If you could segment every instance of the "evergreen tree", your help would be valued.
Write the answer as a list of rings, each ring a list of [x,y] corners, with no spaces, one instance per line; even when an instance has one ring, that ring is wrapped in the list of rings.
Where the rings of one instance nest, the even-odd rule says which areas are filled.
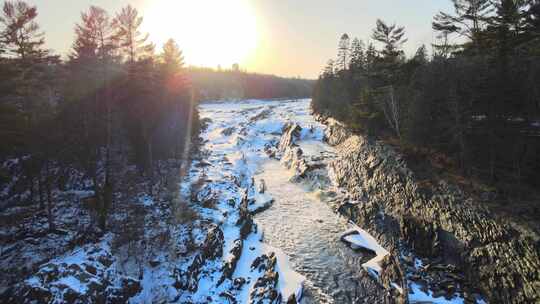
[[[44,41],[44,36],[35,20],[37,16],[37,8],[23,1],[5,1],[2,10],[2,14],[0,17],[0,23],[4,25],[4,29],[1,33],[5,46],[10,53],[24,60],[35,57],[43,57],[45,52],[42,48]]]
[[[454,13],[439,12],[434,18],[432,25],[433,29],[444,35],[455,34],[468,39],[474,49],[481,47],[481,34],[486,25],[486,18],[493,12],[492,1],[488,0],[452,0],[454,8]],[[469,44],[463,44],[465,47]]]
[[[183,132],[182,127],[186,127],[179,123],[188,118],[183,114],[189,111],[187,104],[189,101],[187,80],[184,71],[184,59],[181,51],[178,45],[173,39],[169,39],[164,45],[162,54],[160,55],[161,63],[161,68],[163,76],[163,93],[164,103],[172,110],[168,111],[175,114],[168,119],[172,120],[171,127],[169,133],[169,140],[175,143],[173,149],[167,154],[176,159],[180,158],[183,143],[181,141]]]
[[[350,40],[349,36],[345,33],[341,36],[339,43],[338,50],[338,57],[337,64],[341,70],[347,70],[349,63],[350,57],[349,59],[350,47]]]
[[[143,21],[143,17],[139,16],[138,11],[130,5],[128,5],[119,12],[113,22],[113,25],[116,30],[116,36],[119,41],[119,45],[124,54],[124,56],[128,62],[133,63],[142,56],[151,54],[153,50],[153,46],[147,43],[148,35],[144,35],[139,31]]]
[[[357,72],[360,72],[364,70],[365,66],[365,55],[364,46],[363,42],[356,38],[352,41],[351,47],[350,64],[350,70]]]
[[[404,38],[405,32],[404,27],[399,27],[395,24],[391,25],[387,25],[384,21],[378,19],[376,23],[376,27],[373,31],[372,36],[373,39],[383,44],[384,48],[381,52],[384,60],[389,63],[393,64],[397,63],[398,59],[404,54],[401,48],[403,44],[407,42],[407,39]]]
[[[70,70],[72,74],[71,80],[73,85],[70,89],[77,89],[77,91],[68,91],[73,101],[78,101],[86,113],[83,113],[82,122],[83,137],[87,148],[84,153],[78,154],[88,175],[92,177],[96,199],[98,204],[99,224],[103,230],[106,226],[106,220],[112,204],[113,181],[111,152],[113,143],[113,113],[114,101],[112,95],[113,87],[113,79],[117,76],[117,72],[114,68],[117,42],[112,22],[107,12],[99,7],[91,6],[88,11],[81,14],[81,22],[74,27],[76,36],[70,56]],[[105,177],[103,181],[98,177],[98,163],[102,159],[101,148],[105,144]]]
[[[171,37],[163,46],[163,51],[161,55],[161,59],[167,71],[168,71],[172,74],[178,72],[184,65],[184,58],[182,52],[179,47],[177,43]]]

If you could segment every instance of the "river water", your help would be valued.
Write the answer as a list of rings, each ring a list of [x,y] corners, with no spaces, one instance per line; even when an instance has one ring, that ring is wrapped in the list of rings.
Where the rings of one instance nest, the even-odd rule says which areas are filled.
[[[330,161],[334,155],[333,148],[323,142],[324,126],[315,120],[310,111],[310,100],[293,101],[252,101],[204,103],[199,108],[201,117],[206,120],[207,127],[202,134],[205,166],[204,180],[211,183],[210,188],[228,199],[239,196],[254,181],[260,186],[263,179],[266,186],[265,197],[273,198],[273,204],[266,210],[257,214],[255,218],[259,231],[263,231],[263,241],[276,251],[282,251],[288,258],[292,271],[301,274],[287,277],[288,272],[281,269],[280,284],[282,293],[300,286],[303,279],[297,276],[305,277],[302,303],[383,303],[386,291],[367,273],[367,267],[373,272],[374,263],[388,253],[366,231],[361,231],[360,241],[363,247],[377,252],[377,258],[367,252],[354,250],[340,240],[343,233],[351,228],[358,232],[360,228],[349,224],[346,219],[334,212],[325,201],[325,197],[319,189],[329,190],[324,169],[320,170],[321,175],[299,182],[291,182],[292,172],[277,160],[269,158],[266,152],[279,143],[284,127],[290,123],[297,123],[303,128],[296,142],[303,151],[303,155],[316,157],[324,162]],[[230,249],[239,232],[229,233],[235,224],[226,221],[226,214],[235,213],[228,210],[207,210],[205,214],[226,226],[226,252]],[[408,283],[415,292],[409,294],[410,303],[464,303],[462,298],[447,300],[441,297],[436,299],[418,288],[413,282]],[[238,270],[249,268],[252,262],[249,257],[254,255],[250,250],[263,246],[251,244],[244,249],[235,276],[248,274]],[[247,294],[252,287],[248,286],[241,291],[244,296],[238,299],[239,303],[247,302]],[[253,206],[259,206],[258,200]]]
[[[306,279],[303,303],[357,303],[368,302],[377,287],[366,277],[366,273],[360,265],[370,258],[352,250],[344,243],[340,241],[341,234],[349,228],[347,221],[332,211],[318,196],[316,192],[312,192],[308,186],[290,182],[288,177],[290,173],[277,161],[268,161],[262,166],[261,173],[256,176],[260,179],[264,179],[267,186],[267,192],[276,200],[271,208],[256,216],[255,220],[264,231],[265,241],[271,245],[280,248],[289,255],[293,268],[308,278]]]

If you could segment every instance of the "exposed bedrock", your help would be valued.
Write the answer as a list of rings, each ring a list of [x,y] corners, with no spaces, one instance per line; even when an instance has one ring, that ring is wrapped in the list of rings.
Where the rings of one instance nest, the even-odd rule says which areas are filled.
[[[273,252],[268,255],[264,254],[260,257],[256,258],[251,266],[251,270],[256,270],[264,273],[261,277],[257,279],[250,294],[250,304],[276,303],[282,303],[282,296],[277,289],[277,286],[279,278],[279,274],[276,269],[277,258]]]
[[[282,137],[278,147],[281,163],[288,168],[294,171],[293,181],[311,181],[311,179],[318,179],[322,180],[326,179],[327,162],[319,156],[305,155],[303,151],[297,144],[300,139],[300,134],[301,128],[294,124],[287,124],[284,128]],[[404,270],[399,262],[396,243],[389,245],[389,241],[382,234],[378,238],[385,247],[392,249],[391,252],[396,252],[396,254],[391,253],[381,261],[381,266],[382,272],[378,274],[377,279],[387,291],[385,299],[385,303],[407,303],[407,287],[404,283],[405,281]],[[362,226],[383,225],[385,221],[380,218],[380,213],[376,205],[369,202],[363,204],[364,208],[357,208],[359,201],[345,200],[340,196],[332,206],[337,211],[352,219],[363,219],[359,224]],[[377,230],[370,230],[370,232],[377,232]],[[371,209],[366,206],[371,204]],[[325,185],[328,183],[324,182],[321,184]]]
[[[79,252],[66,262],[58,263],[54,261],[48,262],[40,266],[39,270],[30,278],[16,285],[0,296],[0,303],[123,303],[127,303],[129,299],[139,293],[142,289],[140,281],[117,273],[113,265],[114,258],[109,250],[103,243],[89,245],[81,248]],[[89,258],[84,263],[78,264],[78,259],[85,256]]]
[[[521,236],[516,230],[496,221],[494,217],[477,202],[458,188],[446,182],[440,182],[435,186],[423,186],[415,179],[415,175],[406,165],[399,153],[383,143],[371,140],[362,136],[352,135],[340,124],[331,118],[325,121],[327,126],[325,138],[328,143],[336,147],[337,156],[329,165],[329,175],[336,185],[348,190],[349,195],[335,203],[336,209],[373,234],[383,245],[393,251],[401,239],[419,256],[434,259],[440,259],[450,267],[456,266],[465,275],[463,279],[479,289],[491,303],[538,303],[540,299],[540,264],[539,251],[535,242]]]
[[[180,289],[188,290],[195,293],[198,289],[199,278],[203,267],[208,260],[214,260],[223,256],[224,237],[223,232],[220,227],[216,225],[213,225],[209,228],[207,236],[200,249],[200,253],[195,256],[192,263],[185,272],[181,272],[175,275],[177,280],[176,287]]]

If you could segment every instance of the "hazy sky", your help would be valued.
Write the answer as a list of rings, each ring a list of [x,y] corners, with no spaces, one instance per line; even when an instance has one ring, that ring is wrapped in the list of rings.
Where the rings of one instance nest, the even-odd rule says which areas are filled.
[[[113,13],[129,3],[136,7],[144,15],[152,15],[153,24],[146,26],[153,40],[159,43],[166,36],[174,37],[186,52],[187,64],[203,64],[215,66],[217,60],[221,60],[223,67],[229,67],[231,60],[240,61],[241,66],[249,71],[277,74],[283,76],[300,76],[314,78],[330,58],[334,58],[339,37],[346,31],[350,36],[368,40],[377,18],[393,23],[405,26],[409,41],[406,45],[406,50],[409,55],[422,43],[429,44],[433,41],[434,35],[431,29],[431,18],[440,10],[450,11],[450,0],[206,0],[202,7],[200,0],[28,0],[38,6],[39,16],[38,21],[46,33],[47,46],[59,54],[66,54],[72,44],[74,24],[80,19],[80,12],[92,5],[100,6]],[[256,27],[256,45],[250,45],[248,54],[241,59],[212,56],[228,46],[228,41],[238,41],[239,37],[234,38],[234,33],[224,33],[223,25],[236,16],[239,7],[235,7],[224,11],[223,4],[235,2],[231,6],[242,6],[242,12],[252,15],[252,20],[243,24],[237,20],[232,22],[241,27]],[[182,38],[186,31],[196,32],[203,28],[206,43],[197,44],[192,41],[183,44]],[[194,25],[181,30],[179,20],[190,20]],[[201,8],[213,13],[214,18],[205,18],[206,13],[200,13]],[[196,59],[196,52],[214,60],[202,61],[200,57]],[[216,37],[208,37],[209,29],[213,33],[217,33]],[[248,48],[240,45],[237,49]],[[218,18],[216,14],[225,15]]]

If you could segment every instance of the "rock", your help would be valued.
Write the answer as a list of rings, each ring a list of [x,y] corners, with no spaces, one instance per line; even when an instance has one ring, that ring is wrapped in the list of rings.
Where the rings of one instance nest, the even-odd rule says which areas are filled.
[[[380,263],[382,271],[381,270],[380,278],[382,285],[394,295],[393,297],[397,302],[402,303],[406,303],[408,298],[407,286],[405,278],[404,271],[401,266],[398,259],[392,254],[389,254],[384,257]],[[401,288],[402,292],[397,291],[394,287],[396,285]]]
[[[211,259],[215,259],[222,256],[223,254],[224,236],[222,230],[217,226],[213,226],[209,231],[206,240],[201,248],[202,256],[205,260]]]
[[[258,186],[258,190],[257,188],[258,193],[263,194],[264,194],[266,190],[266,186],[265,181],[264,179],[260,179]]]
[[[243,241],[240,239],[236,239],[234,243],[233,247],[230,252],[231,259],[229,261],[225,262],[224,266],[222,268],[223,275],[218,284],[219,286],[226,279],[231,279],[234,272],[236,268],[237,263],[241,256],[243,245]]]
[[[295,140],[297,140],[300,136],[302,129],[298,124],[294,123],[290,124],[290,123],[286,125],[285,125],[283,129],[283,134],[280,141],[278,145],[278,150],[281,152],[285,152],[286,149],[292,147],[294,144]]]
[[[256,258],[251,265],[251,269],[264,273],[261,277],[257,279],[250,294],[250,303],[281,303],[281,295],[277,289],[277,285],[279,277],[278,273],[275,269],[277,259],[274,253],[270,253],[269,255],[264,254]]]
[[[245,285],[246,281],[246,279],[242,277],[238,278],[235,278],[233,281],[233,286],[235,290],[239,290]]]
[[[289,297],[286,303],[287,304],[297,304],[298,302],[296,298],[295,294],[293,294],[290,296]]]
[[[239,218],[236,224],[240,226],[240,235],[242,240],[245,240],[250,233],[252,232],[254,224],[253,221],[252,216],[249,210],[249,202],[248,195],[246,190],[243,195],[240,204],[239,214]]]
[[[155,267],[159,266],[161,262],[157,260],[153,260],[149,261],[150,266],[155,268]]]
[[[441,252],[439,237],[439,229],[437,225],[431,222],[428,222],[424,220],[410,216],[405,216],[401,218],[400,226],[401,236],[404,240],[406,240],[411,249],[419,256],[432,258],[440,256]]]
[[[52,292],[44,288],[38,287],[27,287],[27,289],[22,293],[24,299],[30,301],[30,302],[34,301],[38,303],[49,303],[49,302],[52,298]],[[17,303],[20,299],[20,298],[16,300],[14,298],[12,303]]]
[[[91,274],[94,275],[98,274],[97,273],[97,270],[95,266],[91,265],[84,265],[86,271]]]
[[[131,278],[122,277],[121,282],[121,288],[111,288],[106,291],[108,295],[107,298],[107,303],[116,304],[127,303],[130,298],[138,294],[142,289],[142,288],[139,282]]]
[[[237,127],[231,126],[233,127],[226,128],[221,131],[221,134],[225,136],[229,136],[233,134],[235,132],[236,128]]]
[[[337,206],[339,212],[358,225],[366,229],[388,248],[397,248],[401,239],[412,248],[415,254],[431,258],[441,257],[444,263],[457,266],[445,269],[428,267],[423,270],[433,283],[441,278],[438,273],[450,272],[455,273],[459,269],[467,270],[452,280],[460,280],[459,286],[470,286],[473,281],[490,303],[529,303],[540,302],[540,255],[537,244],[521,235],[511,227],[503,224],[483,208],[477,198],[467,196],[459,188],[444,181],[425,184],[415,178],[415,174],[408,168],[401,155],[388,145],[360,135],[351,135],[342,124],[332,119],[326,119],[325,140],[330,144],[336,146],[337,157],[328,165],[329,176],[334,184],[347,190],[351,199],[365,201],[360,206],[346,202]]]
[[[347,130],[345,126],[333,118],[329,118],[323,121],[327,126],[323,140],[332,146],[336,146],[340,144],[350,137],[351,133]]]
[[[229,304],[234,304],[238,303],[234,295],[233,295],[229,292],[221,292],[219,296],[226,299]]]

